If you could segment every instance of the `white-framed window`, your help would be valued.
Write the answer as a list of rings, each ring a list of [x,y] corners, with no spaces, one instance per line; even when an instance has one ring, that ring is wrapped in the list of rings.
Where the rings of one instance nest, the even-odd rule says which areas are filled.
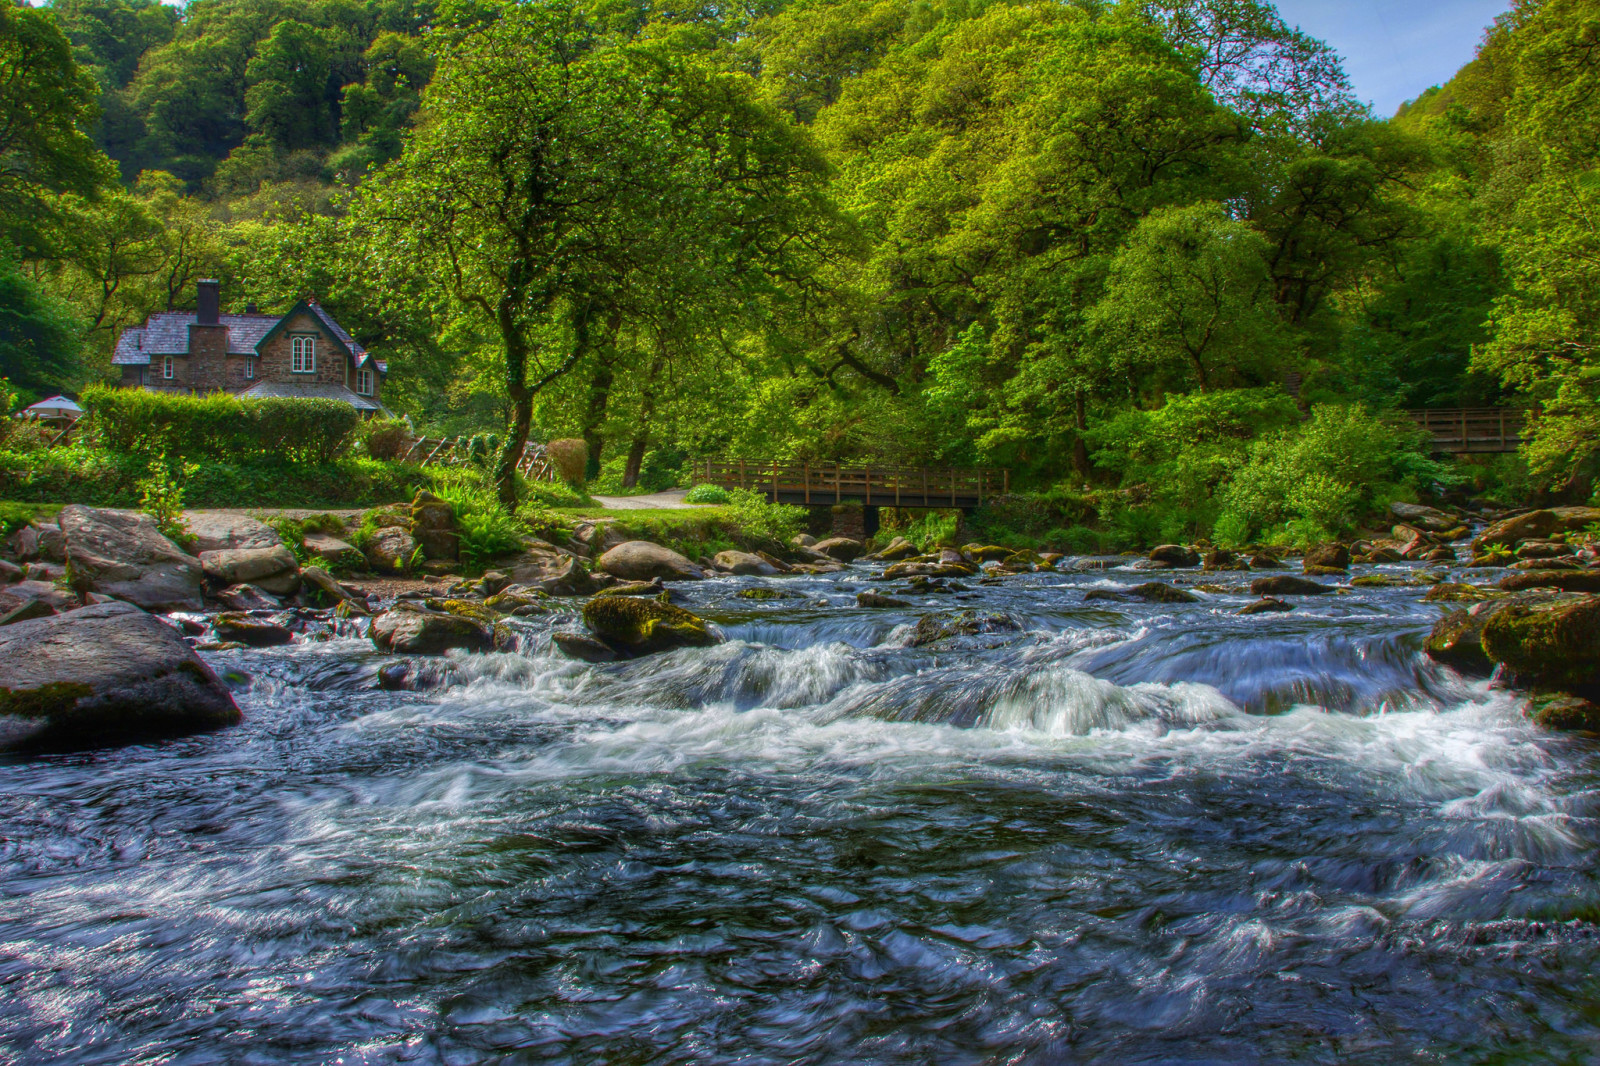
[[[357,378],[357,393],[364,396],[372,396],[374,389],[373,370],[364,368],[358,371]]]
[[[254,358],[247,356],[244,365],[244,376],[247,380],[255,378],[255,363]]]
[[[311,336],[296,336],[291,339],[291,355],[292,359],[291,372],[296,373],[315,373],[315,338]]]
[[[162,375],[164,379],[172,379],[174,376],[175,366],[173,357],[170,355],[164,356],[162,367]]]

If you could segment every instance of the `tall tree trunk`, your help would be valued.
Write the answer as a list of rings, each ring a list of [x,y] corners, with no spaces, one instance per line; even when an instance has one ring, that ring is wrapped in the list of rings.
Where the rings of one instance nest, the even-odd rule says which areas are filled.
[[[509,299],[502,299],[497,308],[496,318],[505,354],[505,369],[507,392],[513,406],[511,424],[495,473],[500,503],[510,513],[514,513],[518,504],[516,474],[530,431],[533,394],[527,383],[528,344],[515,318],[515,304]]]
[[[613,310],[607,323],[607,337],[597,361],[597,365],[591,385],[581,433],[587,447],[585,478],[592,481],[600,475],[601,455],[605,442],[603,429],[609,401],[609,396],[615,380],[615,368],[618,358],[616,339],[621,323],[621,312]]]
[[[626,488],[636,488],[640,474],[643,459],[649,443],[650,431],[656,400],[656,380],[664,366],[665,352],[664,347],[658,339],[657,353],[651,365],[642,391],[641,404],[626,462],[623,483]]]
[[[1075,435],[1072,460],[1074,468],[1078,474],[1086,479],[1090,476],[1092,470],[1085,437],[1087,428],[1086,399],[1084,391],[1080,389],[1074,393],[1074,415]]]

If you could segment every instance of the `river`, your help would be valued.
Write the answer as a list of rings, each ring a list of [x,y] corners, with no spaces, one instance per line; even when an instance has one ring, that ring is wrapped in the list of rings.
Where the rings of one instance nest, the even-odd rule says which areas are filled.
[[[453,682],[431,691],[380,692],[373,679],[382,658],[360,637],[206,656],[236,687],[246,724],[218,734],[111,751],[0,761],[0,1059],[25,1063],[1141,1063],[1593,1061],[1600,1047],[1595,800],[1600,764],[1592,745],[1532,728],[1515,697],[1430,663],[1420,645],[1440,610],[1406,587],[1301,599],[1295,613],[1238,617],[1249,575],[1164,575],[1241,587],[1177,606],[1083,601],[1084,590],[1150,579],[1135,573],[1028,574],[963,594],[915,597],[915,610],[857,610],[871,573],[865,566],[823,577],[721,579],[681,586],[684,606],[717,622],[729,642],[620,664],[587,665],[555,657],[544,634],[574,614],[522,621],[523,653],[454,657]],[[1021,627],[912,648],[911,624],[930,609],[1005,612]],[[755,603],[737,592],[767,584],[796,597]]]

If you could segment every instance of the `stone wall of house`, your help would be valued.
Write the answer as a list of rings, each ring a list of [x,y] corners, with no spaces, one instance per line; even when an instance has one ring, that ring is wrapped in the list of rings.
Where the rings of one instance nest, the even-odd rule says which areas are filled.
[[[347,385],[346,375],[349,359],[340,349],[336,341],[318,321],[310,315],[302,314],[296,316],[262,348],[258,370],[259,380],[282,383],[311,383]],[[314,374],[292,372],[292,339],[309,334],[316,337]],[[353,390],[354,382],[352,374],[348,384]]]
[[[227,328],[221,324],[211,325],[193,324],[188,327],[189,337],[188,380],[184,383],[200,394],[227,389]]]
[[[150,368],[137,365],[123,365],[121,369],[121,375],[120,387],[129,388],[138,387],[142,385],[141,375],[148,372]]]

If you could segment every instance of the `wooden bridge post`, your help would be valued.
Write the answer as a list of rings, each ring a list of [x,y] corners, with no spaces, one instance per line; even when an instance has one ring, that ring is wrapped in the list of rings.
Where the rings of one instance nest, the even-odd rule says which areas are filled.
[[[806,505],[810,504],[811,487],[809,469],[809,460],[803,462],[803,486],[804,498]]]

